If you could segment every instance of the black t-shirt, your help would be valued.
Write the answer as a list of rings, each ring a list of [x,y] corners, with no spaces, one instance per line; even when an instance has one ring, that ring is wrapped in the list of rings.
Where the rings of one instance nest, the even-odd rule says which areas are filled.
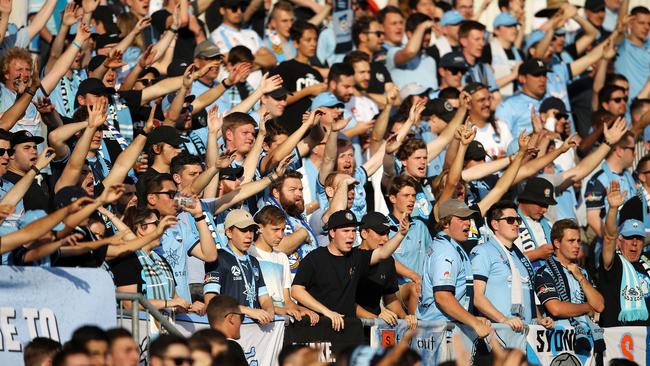
[[[356,296],[356,303],[368,311],[378,316],[381,312],[380,301],[383,296],[396,293],[399,290],[394,258],[390,257],[369,268],[367,274],[360,279],[359,285]]]
[[[294,59],[280,63],[274,70],[272,74],[280,74],[283,80],[283,86],[290,92],[296,92],[315,84],[322,83],[324,80],[318,71],[309,65],[297,61]],[[282,123],[283,127],[290,133],[294,132],[299,128],[302,123],[302,115],[311,107],[311,97],[307,96],[286,107],[284,113],[279,119]]]
[[[368,93],[372,93],[383,94],[385,91],[385,83],[393,82],[391,76],[389,72],[383,63],[374,61],[370,65],[370,79],[368,87]]]
[[[372,251],[354,248],[344,256],[336,256],[330,253],[327,247],[319,247],[307,255],[301,262],[293,282],[294,285],[304,286],[310,295],[330,310],[352,318],[356,317],[355,305],[356,294],[360,279],[367,274],[370,264]]]
[[[145,284],[142,274],[143,267],[135,252],[133,252],[119,257],[109,262],[110,271],[113,275],[114,283],[116,287],[121,286],[137,285],[137,293],[143,293],[142,285]],[[165,258],[159,257],[165,262],[167,262]]]
[[[104,245],[98,249],[76,256],[62,257],[56,262],[56,266],[65,267],[82,267],[95,268],[100,267],[105,260],[108,246]],[[81,233],[84,237],[79,242],[97,241],[99,239],[86,227],[77,227],[72,233]]]
[[[52,201],[46,177],[40,177],[40,186],[37,179],[33,180],[26,193],[23,197],[23,203],[25,210],[43,210],[47,212],[51,212],[53,208]],[[15,184],[23,177],[13,172],[7,171],[7,172],[2,178],[16,185]]]
[[[196,39],[194,34],[187,26],[179,29],[174,50],[173,57],[174,62],[183,62],[192,63],[194,49],[196,45]],[[158,38],[160,38],[164,32],[167,19],[173,15],[164,8],[153,13],[152,16],[151,26]],[[202,22],[197,19],[197,20],[202,27]]]
[[[612,266],[609,271],[605,271],[601,256],[598,281],[598,288],[602,294],[605,294],[609,300],[605,302],[605,309],[600,315],[599,323],[603,327],[628,326],[650,326],[650,319],[631,322],[622,322],[618,320],[618,316],[621,309],[620,298],[621,280],[622,276],[623,266],[619,255],[615,255],[613,261]],[[649,280],[648,273],[645,272],[641,263],[638,261],[632,264],[636,271],[644,277],[647,282]],[[645,301],[647,309],[650,309],[650,298],[646,297]]]

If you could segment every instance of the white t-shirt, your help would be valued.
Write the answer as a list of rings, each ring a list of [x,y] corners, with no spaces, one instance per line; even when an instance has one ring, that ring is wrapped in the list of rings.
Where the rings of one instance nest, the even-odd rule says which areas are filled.
[[[374,116],[379,112],[377,105],[373,100],[365,96],[352,96],[345,106],[345,109],[349,111],[354,117],[357,121],[366,122],[371,121]]]
[[[286,254],[275,250],[268,252],[258,249],[253,245],[248,249],[248,254],[256,258],[258,261],[262,270],[262,274],[267,290],[273,301],[274,306],[284,307],[284,289],[289,289],[291,286],[291,276],[289,263]]]
[[[504,122],[500,121],[496,121],[496,125],[500,133],[498,136],[491,123],[487,123],[485,127],[477,129],[475,140],[481,142],[484,147],[487,154],[492,157],[504,157],[506,154],[506,150],[513,138],[510,130]]]
[[[514,244],[524,253],[531,250],[535,249],[545,244],[549,244],[546,239],[543,227],[539,222],[529,217],[525,217],[525,219],[528,224],[530,228],[530,233],[520,229],[526,226],[522,223],[520,227],[519,233],[519,237],[515,240]]]
[[[243,45],[250,49],[254,55],[262,45],[262,40],[255,31],[244,29],[237,30],[224,24],[222,24],[214,30],[210,35],[210,39],[214,42],[223,54],[227,54],[230,50],[232,48],[239,45]]]

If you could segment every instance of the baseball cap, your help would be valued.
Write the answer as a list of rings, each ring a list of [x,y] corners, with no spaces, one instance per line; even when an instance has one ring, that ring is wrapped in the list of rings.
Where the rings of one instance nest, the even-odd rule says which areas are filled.
[[[95,70],[104,63],[107,58],[107,56],[103,55],[97,55],[92,58],[89,62],[87,67],[90,72],[94,71]]]
[[[568,3],[568,1],[566,0],[547,0],[547,7],[535,13],[535,17],[547,18],[550,17],[554,16],[557,11],[559,10],[562,5]]]
[[[97,22],[101,22],[108,33],[113,33],[118,34],[120,33],[119,29],[116,24],[117,22],[117,17],[110,7],[101,5],[103,6],[98,6],[92,14],[92,18]]]
[[[240,229],[244,229],[253,226],[258,227],[258,224],[254,220],[252,216],[248,211],[241,209],[235,209],[228,213],[226,217],[224,226],[226,229],[230,228],[234,226]]]
[[[60,189],[55,195],[53,199],[54,204],[56,208],[61,208],[71,204],[79,198],[88,197],[87,192],[80,187],[76,186],[67,186]]]
[[[597,12],[604,11],[605,9],[605,4],[604,0],[586,0],[584,6],[585,9],[593,12]]]
[[[439,218],[442,219],[451,216],[455,216],[461,218],[467,218],[471,216],[477,212],[477,211],[470,209],[465,202],[457,199],[449,199],[442,202],[438,208]]]
[[[464,160],[467,161],[484,161],[486,156],[486,152],[484,147],[482,143],[476,140],[470,142],[467,149]]]
[[[568,112],[564,103],[562,100],[556,97],[550,97],[543,100],[539,108],[539,113],[545,113],[552,109],[558,110],[557,116],[560,117],[568,118]]]
[[[412,95],[416,95],[421,96],[429,93],[432,89],[430,88],[426,88],[423,86],[417,83],[409,83],[405,85],[400,89],[400,96],[402,100],[403,100]]]
[[[340,101],[330,92],[326,92],[320,94],[313,99],[311,106],[311,110],[313,110],[322,107],[339,108],[343,108],[344,104]]]
[[[174,147],[178,147],[180,144],[184,143],[189,142],[189,140],[181,136],[181,134],[175,127],[163,125],[156,128],[149,134],[147,142],[148,145],[151,145],[159,143],[166,143]]]
[[[518,197],[518,202],[529,202],[541,205],[549,206],[558,204],[554,198],[554,186],[547,180],[540,177],[534,177],[527,180],[523,190]]]
[[[222,55],[219,48],[212,41],[208,40],[204,40],[204,41],[200,43],[195,47],[193,55],[194,58],[210,58]]]
[[[434,115],[446,122],[450,122],[453,118],[455,116],[456,110],[447,100],[439,98],[434,98],[436,99],[429,100],[425,106],[425,108],[422,113],[422,117],[429,117]]]
[[[100,49],[106,47],[107,45],[119,43],[122,39],[118,34],[114,33],[103,33],[105,34],[101,34],[96,38],[95,43],[95,49]]]
[[[21,229],[33,222],[38,220],[49,215],[43,210],[29,210],[24,212],[24,214],[18,219],[17,224],[18,228]],[[52,230],[55,231],[61,231],[65,229],[65,225],[59,222]]]
[[[369,229],[375,231],[377,234],[382,235],[388,234],[391,231],[397,231],[397,226],[390,223],[390,222],[386,216],[378,212],[371,212],[363,216],[361,222],[360,229]]]
[[[285,88],[281,86],[281,87],[271,92],[266,94],[266,95],[271,97],[277,100],[286,97],[287,95],[291,95],[292,93],[290,92]]]
[[[496,16],[493,22],[493,27],[495,28],[499,26],[508,26],[506,27],[513,26],[519,24],[518,20],[510,13],[508,12],[502,12]]]
[[[106,87],[100,79],[94,78],[89,78],[82,81],[79,85],[78,90],[76,96],[83,96],[86,94],[92,94],[98,96],[115,94],[116,92],[114,88]],[[76,97],[75,100],[76,103]]]
[[[536,30],[532,32],[531,32],[527,39],[526,38],[525,50],[524,50],[526,55],[528,55],[528,50],[532,47],[538,43],[544,38],[545,34],[545,32],[540,30]]]
[[[451,25],[457,25],[464,21],[464,17],[461,14],[461,13],[456,10],[452,10],[444,13],[440,21],[440,25],[442,26]]]
[[[242,177],[244,172],[244,168],[240,166],[236,167],[228,167],[224,168],[219,171],[219,179],[222,180],[229,180],[233,181]]]
[[[338,228],[349,227],[355,227],[360,225],[361,223],[357,221],[357,220],[354,214],[351,210],[341,210],[333,213],[330,217],[327,223],[323,229],[326,230],[330,230]]]
[[[449,52],[444,55],[440,60],[440,67],[447,69],[451,69],[468,70],[469,66],[461,52]]]
[[[624,221],[619,230],[619,234],[624,237],[627,238],[638,236],[645,238],[646,234],[645,232],[644,225],[641,221],[634,219],[628,219]]]
[[[186,69],[189,65],[187,62],[181,61],[175,61],[177,62],[173,62],[168,66],[167,71],[167,76],[170,77],[180,76],[183,75]]]
[[[39,136],[34,136],[31,132],[24,130],[20,130],[13,133],[10,142],[12,147],[22,143],[31,142],[38,144],[42,143],[44,140],[44,138]]]
[[[536,58],[528,59],[521,64],[518,71],[518,75],[527,75],[540,76],[545,74],[549,72],[549,70],[545,63],[540,59]]]

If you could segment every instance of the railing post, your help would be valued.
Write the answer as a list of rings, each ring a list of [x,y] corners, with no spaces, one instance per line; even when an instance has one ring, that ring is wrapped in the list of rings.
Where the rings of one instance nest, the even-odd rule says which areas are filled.
[[[140,339],[139,334],[139,301],[138,299],[134,299],[131,303],[131,307],[132,327],[132,334],[137,343]]]

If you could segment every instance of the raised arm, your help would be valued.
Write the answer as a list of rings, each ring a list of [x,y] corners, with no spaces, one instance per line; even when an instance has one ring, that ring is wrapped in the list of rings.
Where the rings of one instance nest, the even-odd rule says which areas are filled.
[[[149,45],[145,50],[140,56],[137,63],[135,65],[129,72],[125,78],[119,89],[121,91],[132,90],[140,75],[142,71],[146,68],[151,66],[155,62],[155,58],[157,54],[157,51],[153,49],[153,45]]]
[[[493,160],[481,163],[468,168],[465,168],[462,173],[462,179],[467,182],[474,180],[478,180],[488,175],[493,174],[502,170],[509,166],[512,160],[508,157],[504,157],[496,160]]]
[[[145,88],[142,91],[141,105],[144,105],[153,100],[179,89],[182,82],[182,76],[178,76],[176,77],[166,78],[162,80],[151,86]]]
[[[57,0],[47,0],[43,6],[39,10],[28,25],[27,24],[27,29],[29,36],[30,41],[35,37],[46,24],[52,15],[52,14],[57,3]]]
[[[65,7],[59,30],[51,46],[50,53],[45,69],[45,74],[49,71],[51,67],[63,52],[65,39],[71,26],[81,19],[82,15],[81,10],[73,1]]]
[[[240,112],[247,113],[250,111],[263,95],[271,92],[281,87],[282,85],[282,79],[280,75],[275,75],[271,76],[267,73],[264,75],[259,87],[245,99],[239,104],[232,108],[231,112]]]
[[[453,162],[449,170],[449,172],[441,194],[437,198],[436,206],[441,203],[451,198],[461,177],[465,154],[469,145],[475,136],[476,132],[470,124],[467,123],[457,129],[456,137],[460,142],[458,149]]]
[[[620,185],[617,181],[612,180],[607,195],[607,200],[610,206],[605,219],[604,232],[604,237],[602,255],[604,269],[608,272],[611,268],[616,254],[616,243],[618,231],[617,220],[619,208],[625,203],[627,192],[621,192]]]
[[[184,207],[185,210],[190,213],[194,220],[199,233],[199,245],[197,245],[190,251],[191,255],[200,259],[206,262],[211,262],[216,261],[218,256],[216,244],[209,228],[208,227],[199,199],[194,197],[194,207]]]
[[[346,119],[340,118],[325,127],[330,130],[325,146],[323,159],[320,168],[318,178],[321,184],[324,185],[326,178],[335,168],[337,157],[337,148],[339,131],[343,130],[351,120],[351,116]]]
[[[219,166],[217,157],[218,153],[218,149],[217,142],[221,134],[221,129],[223,122],[222,116],[218,112],[218,108],[215,104],[208,112],[207,124],[208,130],[208,134],[206,150],[206,164],[208,167],[213,166]],[[217,194],[219,183],[219,179],[218,172],[215,172],[215,174],[207,185],[203,189],[203,198],[214,198]],[[195,181],[192,186],[192,190],[197,191],[199,188],[194,186]],[[231,158],[230,163],[234,158],[234,154]]]
[[[156,230],[144,236],[129,239],[118,245],[109,245],[107,249],[107,255],[106,253],[107,260],[110,260],[131,252],[141,249],[155,240],[159,239],[167,228],[171,227],[177,224],[178,219],[174,216],[164,216],[159,222],[156,228]]]
[[[48,94],[55,88],[59,81],[67,72],[70,68],[82,46],[90,36],[90,29],[87,24],[81,23],[79,25],[73,42],[69,45],[67,49],[54,64],[51,70],[42,78],[41,85],[42,89]]]
[[[372,251],[371,262],[371,266],[377,264],[382,261],[390,257],[399,246],[402,241],[405,237],[408,232],[410,225],[410,217],[405,213],[400,219],[400,224],[398,232],[390,239],[383,245]]]
[[[4,42],[4,39],[7,29],[12,8],[12,0],[1,0],[0,3],[0,43]]]
[[[386,90],[385,101],[385,105],[377,119],[371,132],[370,145],[370,149],[371,153],[377,150],[380,144],[384,141],[384,137],[387,131],[390,114],[392,109],[393,103],[398,97],[398,92],[397,88],[393,88]]]
[[[598,35],[598,31],[588,20],[577,14],[572,17],[573,21],[574,20],[580,25],[584,32],[584,33],[575,43],[578,56],[583,53],[594,41]]]
[[[16,206],[27,192],[38,172],[48,166],[52,160],[56,157],[52,148],[47,148],[39,155],[32,169],[28,170],[23,176],[7,193],[0,201],[0,205],[9,205]]]
[[[48,140],[49,144],[54,150],[56,154],[59,158],[63,158],[69,155],[70,149],[65,142],[72,137],[78,132],[82,130],[87,126],[87,122],[77,122],[75,123],[66,124],[58,128],[51,132],[48,136]]]
[[[196,114],[206,108],[213,103],[226,92],[227,88],[231,87],[235,84],[245,80],[245,75],[247,75],[251,68],[251,65],[247,63],[239,63],[224,81],[213,87],[199,96],[192,102],[193,108],[193,114]],[[219,61],[214,61],[207,64],[210,67],[219,67]],[[202,73],[204,68],[199,71],[199,75]],[[221,112],[227,112],[226,110]],[[206,72],[210,69],[208,68]]]
[[[320,224],[324,227],[329,220],[329,217],[335,212],[347,209],[348,190],[350,186],[359,183],[352,177],[348,176],[344,179],[340,179],[336,187],[335,188],[334,195],[330,203],[328,208],[322,216]]]
[[[599,110],[599,102],[598,95],[600,91],[604,86],[606,82],[606,77],[608,69],[609,62],[616,56],[616,51],[613,40],[609,39],[605,41],[607,43],[604,47],[601,60],[599,62],[594,79],[592,87],[592,110]]]
[[[405,47],[396,52],[394,56],[394,61],[395,65],[401,65],[405,64],[412,59],[418,55],[420,51],[422,46],[422,42],[424,35],[426,31],[431,29],[435,24],[432,20],[428,20],[419,24],[413,32],[412,36],[408,41]]]
[[[432,160],[448,147],[452,140],[456,131],[464,121],[469,104],[471,100],[471,96],[466,92],[462,92],[459,98],[460,102],[460,105],[453,118],[442,131],[438,137],[427,144],[427,154],[428,162]]]
[[[574,134],[564,141],[564,142],[560,148],[557,148],[552,151],[547,153],[540,157],[531,160],[523,166],[520,169],[514,181],[515,184],[520,182],[534,175],[549,164],[551,164],[556,158],[570,149],[576,146],[576,135]]]
[[[247,183],[252,181],[255,176],[256,171],[263,147],[264,141],[266,134],[266,128],[265,126],[266,122],[264,119],[260,122],[257,135],[255,140],[243,163],[244,172],[242,178],[241,183]]]

